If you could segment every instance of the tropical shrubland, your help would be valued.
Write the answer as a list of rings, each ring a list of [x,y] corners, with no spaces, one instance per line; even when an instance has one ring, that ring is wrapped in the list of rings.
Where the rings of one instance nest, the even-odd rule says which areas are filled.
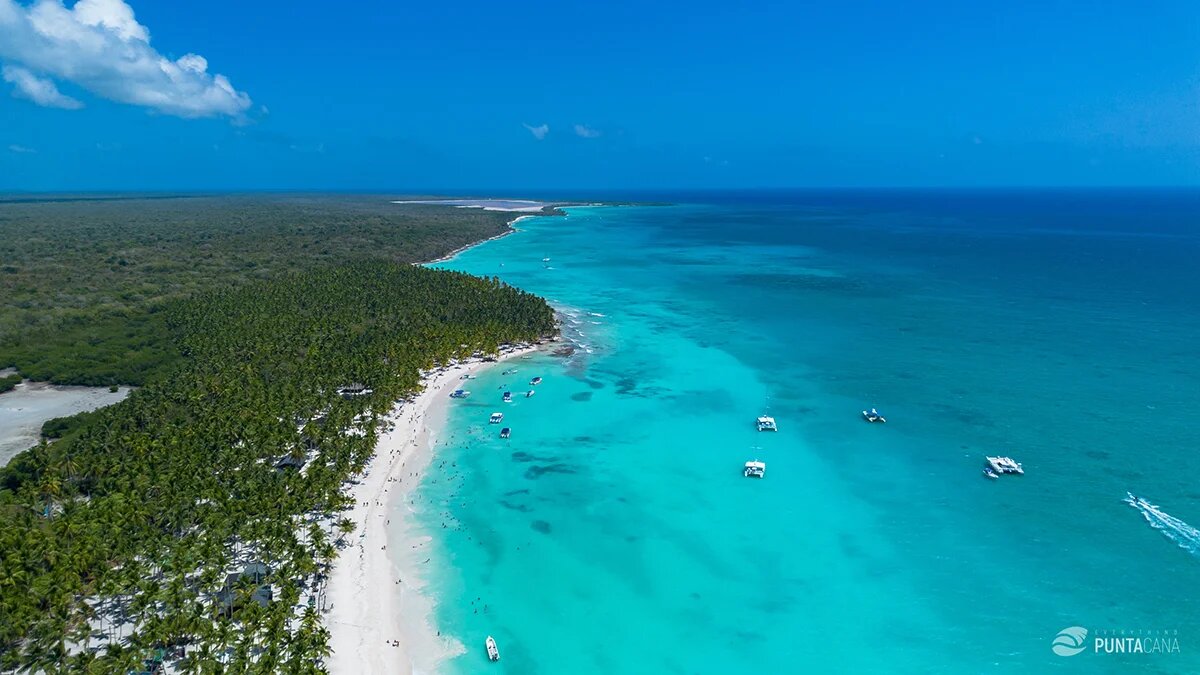
[[[420,262],[505,231],[512,214],[420,204],[396,205],[386,197],[286,195],[225,197],[0,199],[0,368],[15,367],[27,378],[60,384],[141,385],[178,357],[167,337],[162,313],[167,303],[215,287],[237,286],[285,274],[368,259]]]
[[[272,244],[241,240],[276,269],[263,277],[232,264],[229,279],[163,273],[135,300],[98,287],[80,292],[93,300],[111,293],[115,299],[99,309],[84,301],[55,306],[40,272],[21,271],[24,302],[62,309],[54,319],[4,316],[8,328],[62,330],[89,317],[114,327],[98,344],[114,339],[134,355],[148,355],[141,387],[122,402],[54,428],[62,437],[21,454],[0,471],[0,670],[124,673],[146,669],[147,660],[163,658],[189,673],[320,673],[329,647],[316,602],[340,538],[353,524],[339,515],[349,504],[342,488],[371,458],[379,428],[394,403],[418,392],[422,371],[508,343],[530,342],[555,333],[553,313],[544,300],[494,280],[422,268],[396,261],[445,252],[467,236],[449,227],[433,240],[415,230],[406,235],[423,254],[410,254],[389,240],[382,220],[370,246],[330,233],[336,244],[310,243],[355,259],[298,264],[292,253],[266,250],[306,240],[278,239]],[[121,382],[118,360],[101,361],[105,372],[59,342],[48,341],[47,370],[69,378],[103,372]],[[16,338],[17,354],[38,354],[38,344]],[[481,220],[465,230],[474,238],[489,233],[492,226]],[[338,390],[354,383],[365,394],[351,397]],[[238,573],[249,566],[262,572],[249,577]],[[171,290],[164,279],[174,277],[182,288]],[[212,247],[230,251],[230,243],[213,241]],[[165,242],[156,250],[184,250]],[[146,239],[153,226],[130,237]],[[87,245],[73,254],[88,259]]]

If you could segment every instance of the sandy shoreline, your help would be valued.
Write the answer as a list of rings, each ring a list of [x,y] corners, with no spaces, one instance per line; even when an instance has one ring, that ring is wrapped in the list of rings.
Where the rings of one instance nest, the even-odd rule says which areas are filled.
[[[467,250],[475,247],[519,232],[514,226],[523,219],[537,217],[542,214],[526,214],[518,217],[507,223],[509,229],[499,234],[480,241],[469,244],[456,249],[441,257],[425,262],[414,264],[421,265],[426,265],[435,264],[451,260],[461,253]]]
[[[374,458],[350,492],[356,505],[342,515],[357,525],[335,562],[327,588],[329,608],[325,616],[332,652],[326,663],[331,673],[373,673],[416,674],[433,672],[439,660],[460,654],[463,646],[450,638],[441,638],[429,621],[433,602],[419,592],[422,584],[412,550],[427,544],[428,537],[407,535],[400,541],[389,541],[390,518],[404,511],[408,495],[418,486],[421,472],[430,464],[438,433],[448,413],[449,394],[463,385],[463,377],[498,363],[472,359],[429,374],[424,381],[425,388],[413,401],[399,403],[387,417],[390,428],[380,435]],[[523,347],[503,352],[499,362],[536,351],[536,347]],[[389,556],[387,546],[404,547],[398,555]]]

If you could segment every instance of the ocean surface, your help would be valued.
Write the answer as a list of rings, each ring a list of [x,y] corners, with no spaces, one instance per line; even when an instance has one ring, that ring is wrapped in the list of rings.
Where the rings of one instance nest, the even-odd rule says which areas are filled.
[[[469,651],[445,665],[446,672],[536,674],[865,672],[869,673],[1200,672],[1200,362],[1200,193],[1193,191],[844,191],[657,196],[673,206],[571,208],[567,217],[524,218],[515,234],[469,250],[438,266],[492,276],[546,297],[563,311],[573,353],[502,364],[467,384],[473,395],[452,405],[446,438],[416,496],[417,524],[432,537],[428,575],[438,629],[463,641]],[[1178,653],[1094,654],[1090,641],[1096,636],[1135,636],[1178,646]],[[987,480],[980,474],[986,454],[1007,454],[1024,463],[1025,476]],[[1059,631],[1075,625],[1090,631],[1083,654],[1059,657],[1050,648]],[[756,433],[754,419],[765,412],[778,419],[779,433]],[[741,476],[749,458],[768,463],[764,481]],[[483,641],[495,635],[504,658],[487,665]],[[866,424],[859,412],[873,406],[887,416],[886,425]],[[506,414],[502,425],[487,424],[496,410]],[[1150,502],[1126,502],[1127,491]]]

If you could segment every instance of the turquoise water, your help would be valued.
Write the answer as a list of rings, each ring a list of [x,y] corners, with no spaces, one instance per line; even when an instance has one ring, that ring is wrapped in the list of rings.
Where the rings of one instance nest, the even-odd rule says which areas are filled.
[[[581,347],[572,357],[542,356],[492,369],[470,384],[473,395],[450,411],[450,439],[418,493],[423,528],[431,534],[437,627],[461,638],[470,651],[446,666],[448,672],[546,673],[1023,672],[1200,672],[1200,531],[1200,433],[1193,414],[1200,406],[1200,280],[1193,265],[1200,251],[1200,200],[1195,193],[847,193],[689,195],[679,207],[571,208],[569,216],[522,220],[519,233],[473,249],[442,266],[500,278],[550,299],[567,314],[566,336]],[[1067,626],[1178,639],[1179,654],[1057,656],[1049,649],[1056,633]],[[1026,476],[987,481],[980,474],[983,454],[1011,454],[1025,464]],[[741,464],[756,457],[769,465],[763,481],[742,478]],[[481,644],[488,633],[498,638],[504,660],[489,667]],[[778,419],[780,432],[760,435],[752,423],[764,410]],[[502,441],[486,417],[502,410],[513,437]],[[874,405],[888,416],[887,425],[864,424],[858,412]],[[1156,509],[1124,503],[1127,490],[1146,497]],[[522,397],[534,375],[545,377],[534,398]]]

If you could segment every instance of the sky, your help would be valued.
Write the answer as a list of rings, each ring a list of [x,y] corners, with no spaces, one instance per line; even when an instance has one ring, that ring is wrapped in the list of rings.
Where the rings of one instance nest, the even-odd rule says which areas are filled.
[[[0,191],[342,190],[433,191],[508,189],[680,189],[837,186],[1060,186],[1193,185],[1200,183],[1200,7],[1193,0],[1150,2],[800,2],[494,2],[450,0],[434,3],[383,2],[104,0],[0,0]]]

